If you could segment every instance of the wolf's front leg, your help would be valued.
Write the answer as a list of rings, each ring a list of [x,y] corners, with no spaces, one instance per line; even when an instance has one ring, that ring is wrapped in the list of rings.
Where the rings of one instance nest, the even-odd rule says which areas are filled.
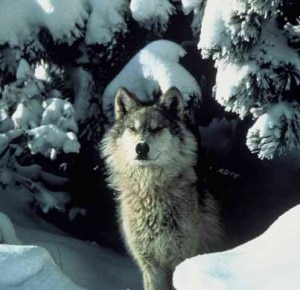
[[[172,271],[165,270],[160,268],[151,268],[153,269],[147,268],[142,270],[143,274],[143,280],[144,290],[173,290],[172,283]]]

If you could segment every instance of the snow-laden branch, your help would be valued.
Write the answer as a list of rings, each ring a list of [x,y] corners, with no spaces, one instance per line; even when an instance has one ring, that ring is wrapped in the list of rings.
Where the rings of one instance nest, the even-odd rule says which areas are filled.
[[[266,1],[260,0],[250,0],[246,1],[238,0],[233,1],[229,0],[218,0],[214,1],[208,0],[204,12],[200,36],[200,40],[198,46],[202,53],[203,57],[208,57],[211,55],[216,58],[237,56],[251,48],[251,46],[257,42],[260,36],[263,25],[269,15],[275,12],[279,4],[279,0],[270,0]]]
[[[128,10],[128,0],[89,0],[92,11],[88,20],[86,29],[85,40],[87,44],[107,44],[112,42],[113,38],[116,33],[123,33],[127,32],[127,26],[125,20],[125,15]]]
[[[41,29],[46,29],[51,35],[54,41],[62,43],[72,44],[76,39],[84,37],[87,44],[107,44],[112,41],[116,33],[124,33],[128,29],[124,17],[129,8],[128,0],[53,0],[49,1],[39,0],[20,0],[13,2],[5,0],[1,2],[0,19],[0,45],[7,44],[11,47],[19,47],[24,48],[25,43],[27,45],[36,39],[35,46],[42,48],[38,41],[38,34]],[[86,29],[85,36],[83,30]]]
[[[109,84],[106,88],[103,95],[103,106],[106,114],[111,120],[114,97],[119,87],[123,86],[133,92],[142,100],[149,100],[153,99],[154,94],[160,91],[164,92],[170,87],[175,86],[182,92],[186,104],[192,95],[199,97],[201,96],[200,88],[193,76],[182,66],[178,63],[180,58],[186,54],[185,50],[177,44],[173,42],[165,40],[158,40],[149,44],[136,54],[116,77]]]
[[[175,13],[175,7],[167,0],[154,0],[150,1],[148,0],[132,0],[130,4],[130,8],[133,18],[143,26],[149,30],[153,29],[157,31],[162,31],[166,30],[169,19],[172,14]]]
[[[255,123],[249,130],[247,136],[247,145],[252,152],[257,153],[259,158],[264,159],[272,159],[275,154],[281,154],[288,150],[300,148],[300,106],[296,103],[282,102],[271,106],[260,116]]]

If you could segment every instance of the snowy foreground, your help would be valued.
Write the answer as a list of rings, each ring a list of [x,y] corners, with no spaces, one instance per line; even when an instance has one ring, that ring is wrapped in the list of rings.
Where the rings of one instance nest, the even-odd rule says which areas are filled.
[[[17,190],[0,190],[0,211],[6,214],[0,213],[0,242],[5,244],[0,244],[0,290],[26,290],[75,290],[79,289],[136,290],[141,289],[140,277],[137,267],[128,259],[88,242],[78,240],[68,236],[53,226],[47,223],[35,215],[28,205],[32,200],[32,195],[25,191]],[[284,289],[293,290],[299,289],[300,281],[300,253],[298,249],[300,242],[300,204],[281,216],[264,234],[249,242],[236,248],[224,252],[204,255],[188,259],[178,266],[174,275],[174,285],[177,290],[280,290]],[[10,222],[6,215],[10,217],[15,227],[15,233]]]
[[[16,235],[21,241],[23,245],[16,245],[0,244],[0,290],[54,290],[103,289],[107,290],[122,289],[141,289],[138,269],[129,259],[89,242],[81,241],[70,237],[44,221],[35,215],[28,205],[32,200],[32,196],[25,191],[15,190],[16,191],[0,190],[0,211],[10,217],[16,229]],[[0,242],[16,244],[20,242],[16,238],[9,221],[4,214],[0,214]]]
[[[300,204],[287,212],[283,215],[263,234],[257,238],[247,243],[228,251],[204,255],[192,258],[185,261],[176,268],[173,280],[176,290],[255,290],[280,290],[284,289],[293,290],[298,290],[300,283],[300,253],[299,249],[300,241]]]

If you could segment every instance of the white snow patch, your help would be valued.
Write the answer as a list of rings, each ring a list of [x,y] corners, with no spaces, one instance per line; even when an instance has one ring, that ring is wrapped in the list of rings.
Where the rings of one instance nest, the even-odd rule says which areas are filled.
[[[80,29],[76,27],[83,28],[85,19],[87,19],[88,15],[85,6],[85,1],[79,0],[75,0],[71,1],[65,0],[38,1],[34,0],[16,0],[14,1],[6,0],[1,1],[0,20],[0,25],[1,29],[0,34],[0,44],[8,43],[12,47],[24,44],[30,40],[36,37],[41,28],[46,27],[50,32],[54,40],[60,41],[65,40],[69,43],[71,43],[81,35]]]
[[[130,8],[133,18],[143,26],[149,30],[153,28],[157,30],[166,30],[167,26],[170,16],[175,12],[175,7],[167,0],[132,0],[130,4]]]
[[[85,37],[86,44],[106,44],[112,41],[115,34],[118,33],[125,33],[127,30],[127,26],[124,17],[125,17],[125,13],[128,9],[128,1],[124,0],[89,0],[92,10],[87,25]]]
[[[242,290],[283,290],[281,289],[295,290],[299,289],[300,279],[300,253],[298,249],[300,241],[300,204],[284,214],[263,234],[257,238],[236,248],[224,252],[202,255],[186,260],[176,268],[173,279],[174,285],[177,290]]]
[[[295,131],[299,125],[300,116],[299,107],[296,103],[281,102],[270,106],[269,107],[264,114],[260,115],[252,127],[248,131],[246,144],[252,152],[258,153],[258,157],[262,159],[272,159],[280,144],[282,136],[285,138],[284,143],[284,150],[291,150],[299,147],[297,136],[300,132]],[[282,135],[283,127],[286,127],[286,132]],[[281,154],[282,148],[278,153]]]

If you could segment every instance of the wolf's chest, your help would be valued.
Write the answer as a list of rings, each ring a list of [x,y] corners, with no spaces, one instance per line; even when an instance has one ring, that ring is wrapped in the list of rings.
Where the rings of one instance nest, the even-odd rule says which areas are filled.
[[[175,204],[173,200],[165,194],[160,192],[153,192],[149,193],[141,193],[128,199],[123,201],[121,205],[122,216],[125,223],[127,223],[131,230],[131,231],[135,231],[139,234],[146,233],[148,238],[153,238],[162,232],[176,230],[178,227],[179,218],[178,211]]]

